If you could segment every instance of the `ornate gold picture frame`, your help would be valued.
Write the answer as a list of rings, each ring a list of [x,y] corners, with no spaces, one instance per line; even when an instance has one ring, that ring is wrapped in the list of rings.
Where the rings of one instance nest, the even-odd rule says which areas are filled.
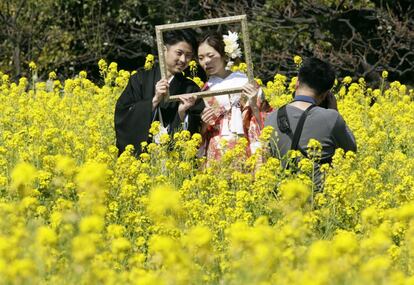
[[[240,23],[244,50],[244,59],[247,66],[247,76],[250,83],[254,83],[253,67],[251,57],[251,49],[246,15],[240,15],[236,16],[202,20],[162,25],[155,26],[160,69],[161,69],[161,78],[164,79],[167,77],[167,72],[165,62],[163,32],[189,28],[195,28],[225,24]],[[192,93],[192,95],[196,95],[198,98],[211,97],[226,94],[240,93],[243,88],[233,88],[229,89],[225,89],[217,91],[207,91]],[[166,101],[177,101],[180,96],[187,95],[189,94],[183,94],[172,96],[167,95],[165,98]]]

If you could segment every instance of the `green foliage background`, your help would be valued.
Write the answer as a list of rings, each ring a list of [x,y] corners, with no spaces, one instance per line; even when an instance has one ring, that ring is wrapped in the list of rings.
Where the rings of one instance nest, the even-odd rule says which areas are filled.
[[[45,78],[49,71],[56,71],[62,77],[74,75],[80,70],[87,70],[93,77],[98,78],[96,62],[101,58],[118,62],[120,68],[131,70],[143,65],[146,53],[156,54],[155,34],[154,25],[244,14],[248,15],[256,75],[266,80],[270,80],[275,72],[290,73],[295,71],[292,57],[296,54],[303,56],[315,55],[329,60],[336,65],[340,76],[350,75],[354,77],[364,76],[370,81],[379,81],[379,72],[385,69],[389,71],[391,80],[397,79],[410,84],[414,81],[414,8],[410,0],[393,1],[389,0],[324,0],[302,1],[285,0],[237,1],[226,0],[218,1],[204,0],[200,1],[186,0],[148,1],[124,0],[116,1],[104,0],[1,0],[0,5],[0,22],[3,27],[0,31],[0,69],[15,77],[27,75],[29,61],[34,60],[40,68],[39,76]]]

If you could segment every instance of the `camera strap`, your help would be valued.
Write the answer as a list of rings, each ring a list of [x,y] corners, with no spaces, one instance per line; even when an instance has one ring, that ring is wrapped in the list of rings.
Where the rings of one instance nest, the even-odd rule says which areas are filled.
[[[294,134],[292,131],[287,114],[286,107],[287,105],[282,106],[278,111],[277,116],[277,122],[279,130],[283,133],[286,133],[291,139],[291,150],[299,150],[307,158],[307,154],[305,150],[299,146],[299,142],[303,129],[305,121],[309,112],[313,108],[317,106],[313,104],[307,108],[302,114],[299,120],[296,128]]]

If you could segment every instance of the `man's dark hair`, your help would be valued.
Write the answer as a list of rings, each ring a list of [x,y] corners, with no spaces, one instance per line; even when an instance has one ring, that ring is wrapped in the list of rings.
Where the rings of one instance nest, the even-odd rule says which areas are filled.
[[[187,42],[192,48],[194,54],[198,53],[197,52],[197,41],[195,32],[191,29],[184,29],[182,30],[176,30],[165,32],[163,35],[163,39],[165,44],[168,45],[174,45],[180,42]]]
[[[299,84],[304,84],[316,91],[317,95],[320,95],[331,89],[334,83],[335,79],[335,72],[333,68],[330,64],[319,59],[314,57],[312,57],[304,60],[299,70],[298,78],[299,80]]]

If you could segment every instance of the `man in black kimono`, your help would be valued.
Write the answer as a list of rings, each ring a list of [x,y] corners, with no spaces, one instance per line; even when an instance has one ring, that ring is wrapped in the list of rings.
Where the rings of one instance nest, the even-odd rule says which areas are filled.
[[[116,144],[121,155],[127,145],[132,144],[135,149],[135,155],[141,154],[141,142],[148,141],[150,125],[155,120],[162,121],[170,134],[172,134],[186,122],[187,129],[192,133],[199,131],[201,123],[200,113],[204,108],[203,99],[196,100],[194,96],[182,97],[180,102],[164,102],[163,99],[169,89],[170,95],[175,95],[200,91],[199,87],[192,81],[183,76],[182,71],[187,68],[197,49],[197,43],[195,37],[191,31],[187,30],[180,30],[164,33],[165,49],[165,59],[167,70],[167,79],[161,80],[161,76],[159,67],[155,66],[150,70],[140,70],[131,77],[126,88],[116,103],[115,118]]]

